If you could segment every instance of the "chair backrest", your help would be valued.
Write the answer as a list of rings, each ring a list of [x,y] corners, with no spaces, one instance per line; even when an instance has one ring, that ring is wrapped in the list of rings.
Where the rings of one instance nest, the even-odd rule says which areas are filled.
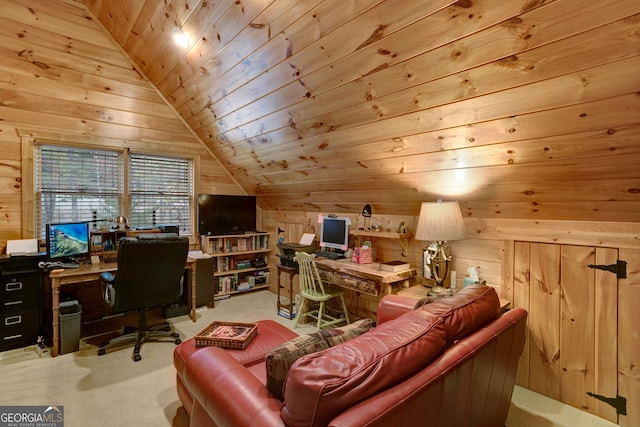
[[[315,255],[303,252],[296,252],[295,257],[299,266],[299,280],[302,289],[317,294],[325,295],[325,290],[315,262]]]
[[[183,275],[189,248],[188,238],[174,233],[144,233],[134,237],[124,237],[120,239],[117,259],[118,267],[114,285],[115,291],[115,303],[114,308],[117,312],[133,310],[165,304],[175,303],[180,297],[180,281]]]

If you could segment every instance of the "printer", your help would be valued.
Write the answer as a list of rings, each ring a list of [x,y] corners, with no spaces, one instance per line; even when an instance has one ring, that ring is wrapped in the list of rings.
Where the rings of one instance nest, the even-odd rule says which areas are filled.
[[[295,252],[300,252],[313,253],[315,250],[315,244],[287,243],[281,243],[277,245],[280,251],[277,255],[280,259],[280,264],[287,267],[298,267],[298,263],[294,260]]]

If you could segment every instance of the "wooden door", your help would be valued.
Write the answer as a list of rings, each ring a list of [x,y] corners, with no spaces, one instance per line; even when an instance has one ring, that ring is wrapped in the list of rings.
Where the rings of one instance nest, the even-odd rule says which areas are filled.
[[[618,257],[617,249],[521,242],[516,242],[514,248],[514,305],[523,307],[529,311],[529,324],[527,340],[518,375],[518,384],[522,386],[614,422],[619,422],[616,408],[604,400],[617,398],[618,336],[617,332],[618,302],[618,282],[615,274],[587,267],[596,264],[615,264]]]

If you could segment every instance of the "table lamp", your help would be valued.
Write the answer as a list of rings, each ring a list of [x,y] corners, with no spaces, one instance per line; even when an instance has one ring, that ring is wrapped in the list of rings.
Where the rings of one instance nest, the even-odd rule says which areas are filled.
[[[415,236],[415,240],[428,241],[432,242],[425,251],[425,255],[430,256],[430,271],[437,285],[430,292],[437,293],[441,293],[447,291],[443,286],[449,273],[449,264],[451,260],[451,256],[446,254],[444,243],[447,241],[460,240],[465,239],[466,235],[465,227],[459,205],[457,201],[444,202],[440,199],[436,202],[423,202],[421,206]]]

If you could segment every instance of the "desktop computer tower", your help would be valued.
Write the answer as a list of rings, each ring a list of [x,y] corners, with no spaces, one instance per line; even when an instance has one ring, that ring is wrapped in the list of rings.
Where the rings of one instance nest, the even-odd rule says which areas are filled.
[[[215,258],[210,258],[197,259],[196,263],[196,306],[208,305],[213,306],[215,289],[214,284],[214,264]],[[185,283],[188,297],[187,304],[191,305],[191,270],[186,270],[188,279]]]
[[[213,308],[214,298],[214,258],[207,258],[196,260],[196,306],[208,305]],[[192,292],[191,285],[192,269],[186,269],[182,279],[182,293],[179,299],[176,303],[163,306],[163,314],[165,318],[170,318],[188,314],[191,309],[191,304]]]

